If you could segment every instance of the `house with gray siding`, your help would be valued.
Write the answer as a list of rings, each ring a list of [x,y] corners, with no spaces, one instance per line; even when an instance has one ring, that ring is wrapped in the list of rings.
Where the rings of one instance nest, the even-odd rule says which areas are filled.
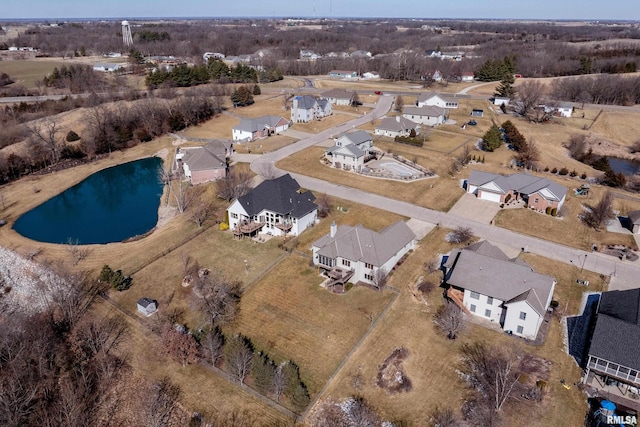
[[[232,128],[232,138],[234,141],[249,142],[288,130],[290,121],[282,117],[269,115],[256,118],[243,118],[238,125]]]
[[[339,88],[335,88],[322,93],[322,97],[326,99],[333,105],[343,106],[347,106],[351,105],[353,97],[355,92],[350,92],[344,89]]]
[[[553,277],[537,273],[528,265],[517,259],[511,259],[498,248],[487,241],[483,241],[463,248],[452,251],[444,265],[445,271],[444,283],[447,289],[447,296],[457,304],[468,314],[480,317],[497,324],[506,332],[529,339],[535,339],[551,302],[556,282]]]
[[[370,152],[373,147],[373,140],[371,136],[368,132],[361,130],[357,130],[350,133],[345,133],[340,135],[334,139],[335,145],[325,150],[325,158],[331,166],[345,170],[359,172],[363,167],[365,163],[371,156]]]
[[[410,136],[412,130],[414,130],[416,135],[418,135],[420,126],[419,124],[403,116],[398,116],[394,117],[387,117],[383,118],[378,126],[376,126],[373,134],[395,138],[397,136]]]
[[[446,109],[438,106],[422,106],[420,107],[404,107],[402,115],[403,117],[417,123],[432,126],[436,126],[445,122],[447,114]]]
[[[417,99],[416,106],[420,107],[427,106],[436,106],[441,108],[452,109],[456,109],[459,107],[457,98],[452,97],[438,94],[432,91],[424,94],[420,94]]]
[[[332,114],[332,109],[331,104],[327,99],[314,97],[309,95],[302,95],[293,97],[291,112],[291,121],[294,123],[305,123],[314,120],[319,120]]]

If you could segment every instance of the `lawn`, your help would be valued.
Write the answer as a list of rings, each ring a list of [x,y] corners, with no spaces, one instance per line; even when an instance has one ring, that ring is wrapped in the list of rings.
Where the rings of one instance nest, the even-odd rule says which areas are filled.
[[[371,325],[370,315],[375,318],[393,297],[391,291],[377,292],[367,288],[356,287],[344,294],[334,294],[319,286],[323,280],[315,267],[309,265],[309,258],[293,254],[287,258],[275,269],[256,284],[242,297],[240,317],[232,328],[251,338],[257,348],[266,352],[277,361],[291,359],[300,366],[301,375],[312,395],[319,391],[342,360]]]
[[[450,162],[447,157],[430,152],[427,154],[426,150],[404,144],[388,143],[393,145],[392,152],[406,157],[412,161],[415,156],[419,164],[433,170],[435,165],[439,165],[435,171],[438,175],[445,173],[444,177],[427,179],[409,182],[403,182],[366,177],[349,172],[331,168],[323,164],[319,160],[323,154],[323,148],[315,146],[301,151],[279,162],[277,166],[282,169],[349,186],[437,210],[446,211],[451,208],[463,193],[459,189],[459,182],[446,176],[446,170]],[[380,144],[381,148],[386,149],[384,144]]]
[[[409,288],[422,276],[432,282],[439,283],[439,273],[429,277],[421,265],[436,254],[448,252],[452,247],[443,240],[448,230],[436,228],[422,241],[409,259],[391,278],[390,284],[400,289],[401,294],[372,333],[349,359],[329,386],[322,398],[341,399],[353,394],[361,395],[383,412],[387,419],[402,420],[409,425],[427,425],[428,413],[437,405],[451,408],[457,415],[465,394],[466,387],[456,372],[459,365],[458,352],[463,343],[479,341],[498,346],[509,345],[519,340],[471,323],[456,341],[450,341],[437,333],[432,322],[432,316],[442,299],[440,289],[436,289],[428,296],[429,308],[415,298]],[[580,371],[563,349],[560,323],[554,319],[545,343],[542,347],[523,346],[525,350],[552,361],[548,395],[540,405],[533,405],[529,402],[519,403],[506,415],[507,425],[516,424],[517,420],[528,419],[528,425],[536,426],[580,424],[586,411],[585,398],[575,386],[567,391],[558,381],[563,377],[570,385],[579,379]],[[403,362],[403,369],[413,385],[411,391],[394,395],[390,395],[374,384],[378,368],[385,358],[396,348],[402,346],[409,350],[409,358]],[[570,308],[578,305],[581,295],[568,287],[574,279],[571,273],[555,274],[559,281],[555,292],[560,301],[569,298]],[[525,258],[543,273],[568,269],[564,265],[540,258]],[[354,378],[359,373],[364,380],[358,388],[354,388]],[[591,278],[596,281],[595,289],[599,289],[597,278]]]
[[[21,85],[27,88],[32,89],[36,87],[36,82],[42,81],[44,77],[52,72],[57,67],[59,68],[64,65],[68,65],[64,62],[42,61],[24,60],[16,60],[12,61],[0,61],[0,73],[6,73],[16,82],[12,85]]]
[[[324,118],[320,120],[311,121],[307,123],[296,123],[293,125],[294,129],[302,132],[309,133],[318,133],[344,123],[353,119],[353,116],[340,113],[341,112],[335,112],[330,116]]]

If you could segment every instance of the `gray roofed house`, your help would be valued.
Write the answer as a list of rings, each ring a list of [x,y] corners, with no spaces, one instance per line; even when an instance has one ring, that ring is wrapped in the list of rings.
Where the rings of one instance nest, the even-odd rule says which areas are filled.
[[[295,123],[302,122],[308,122],[314,120],[318,120],[324,117],[326,117],[332,114],[331,104],[327,99],[314,97],[309,95],[300,95],[293,98],[291,110],[291,121]]]
[[[601,294],[589,347],[586,373],[583,379],[584,383],[607,394],[609,399],[617,403],[640,410],[640,404],[637,400],[640,386],[640,288],[621,291],[609,291]],[[635,396],[634,400],[629,399]]]
[[[375,128],[374,133],[377,135],[381,135],[394,138],[397,136],[408,136],[411,134],[411,130],[414,130],[416,135],[418,135],[420,126],[419,124],[403,116],[397,116],[395,117],[387,117],[383,118],[379,125]]]
[[[328,91],[322,93],[322,97],[328,100],[332,104],[346,106],[350,106],[354,95],[354,91],[350,92],[344,89],[339,88],[335,88]]]
[[[391,225],[380,232],[369,230],[360,225],[352,226],[337,226],[334,222],[331,227],[330,233],[315,241],[312,246],[314,264],[327,271],[330,277],[335,278],[342,284],[348,281],[353,283],[362,282],[375,285],[377,271],[380,270],[386,274],[390,272],[399,260],[415,246],[416,236],[403,220]]]
[[[444,265],[445,271],[445,282],[448,288],[447,295],[467,312],[500,324],[503,330],[531,339],[536,337],[552,298],[556,282],[553,277],[537,273],[530,267],[510,259],[498,248],[488,242],[480,242],[452,252]]]
[[[325,150],[325,159],[334,167],[357,172],[361,170],[368,159],[370,151],[373,147],[373,140],[371,136],[368,132],[361,130],[357,130],[350,133],[345,133],[340,135],[334,139],[335,145]]]
[[[474,170],[466,181],[466,189],[468,193],[476,194],[479,199],[503,203],[513,200],[523,200],[527,208],[533,208],[539,211],[545,211],[547,207],[554,208],[558,210],[562,207],[566,198],[567,189],[554,181],[528,174],[514,174],[506,176]]]
[[[252,141],[259,138],[264,138],[273,134],[286,131],[289,126],[289,120],[279,116],[268,115],[256,118],[243,118],[238,125],[232,128],[232,139],[235,141]]]
[[[449,96],[439,94],[433,91],[418,95],[416,103],[416,106],[420,107],[427,106],[437,106],[442,108],[451,109],[457,109],[459,106],[457,98]]]
[[[185,176],[193,185],[220,179],[226,177],[228,169],[227,159],[231,154],[233,149],[232,141],[214,140],[202,147],[190,148],[180,148],[178,151],[177,160],[181,161]]]
[[[629,225],[632,232],[635,233],[639,233],[640,231],[640,210],[636,210],[634,211],[630,211],[628,214]]]
[[[150,316],[157,311],[157,301],[149,298],[143,297],[138,300],[137,305],[137,311],[146,316]]]
[[[235,200],[227,210],[229,217],[229,226],[236,236],[241,237],[245,235],[253,236],[260,233],[265,233],[275,235],[284,235],[288,233],[296,236],[314,223],[317,218],[317,207],[314,194],[310,191],[301,191],[299,183],[288,174],[275,179],[264,181],[248,193]]]
[[[414,121],[414,122],[431,126],[435,126],[446,122],[447,112],[445,108],[433,105],[424,105],[419,107],[405,107],[403,110],[402,116],[407,119]]]

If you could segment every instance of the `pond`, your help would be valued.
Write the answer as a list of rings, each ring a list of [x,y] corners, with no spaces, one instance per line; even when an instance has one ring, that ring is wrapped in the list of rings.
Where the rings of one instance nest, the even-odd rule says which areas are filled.
[[[618,173],[622,172],[623,174],[628,176],[636,174],[640,171],[640,162],[632,160],[618,158],[612,157],[607,157],[611,168],[614,172]]]
[[[158,219],[158,209],[163,189],[162,183],[158,177],[158,171],[162,164],[162,160],[158,158],[147,158],[112,167],[93,174],[86,179],[21,216],[14,224],[14,229],[23,236],[42,242],[57,243],[68,243],[70,240],[82,244],[96,244],[117,242],[146,233],[155,227]]]

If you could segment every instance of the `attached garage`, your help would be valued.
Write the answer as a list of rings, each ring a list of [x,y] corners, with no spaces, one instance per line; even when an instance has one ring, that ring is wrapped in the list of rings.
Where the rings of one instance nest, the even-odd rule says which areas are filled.
[[[479,189],[477,195],[478,193],[478,198],[482,200],[486,200],[499,203],[501,202],[501,194],[489,192],[482,190]]]

